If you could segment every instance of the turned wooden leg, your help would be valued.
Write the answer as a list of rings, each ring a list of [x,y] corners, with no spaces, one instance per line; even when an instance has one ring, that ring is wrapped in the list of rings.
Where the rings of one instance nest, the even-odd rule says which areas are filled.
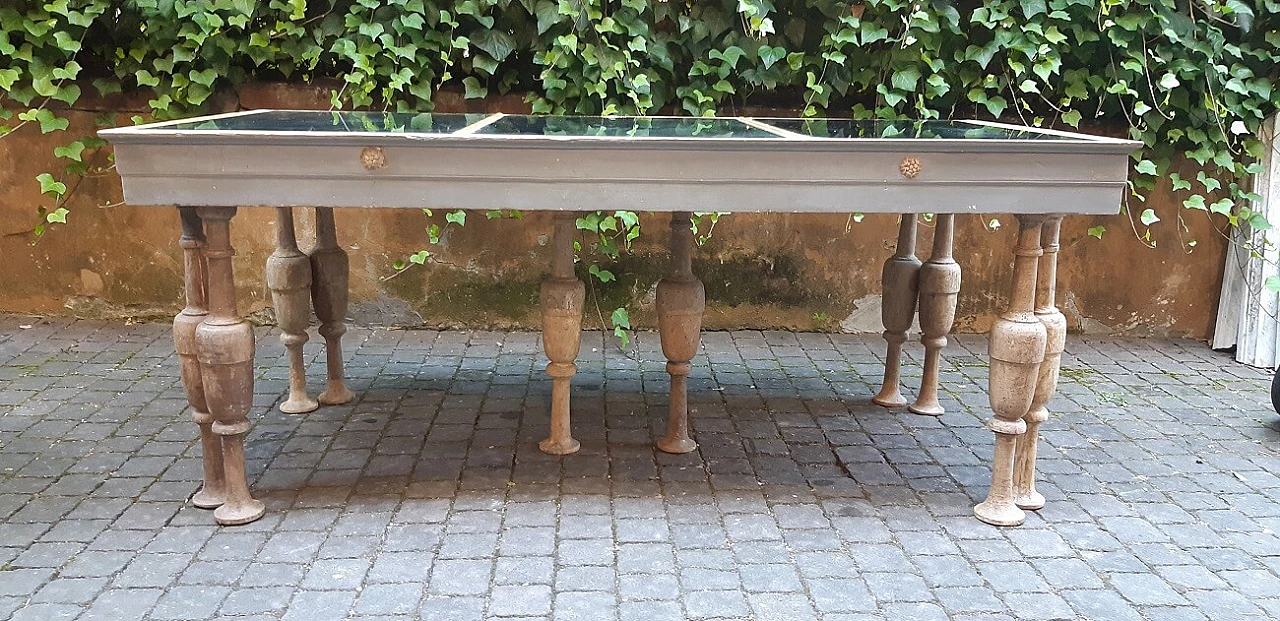
[[[234,254],[230,238],[230,221],[236,212],[236,207],[200,207],[197,212],[206,224],[209,315],[196,329],[196,343],[207,403],[213,418],[212,431],[222,437],[223,466],[226,482],[226,501],[215,510],[215,520],[224,525],[244,524],[260,518],[264,512],[264,505],[251,497],[247,482],[243,439],[251,426],[247,416],[253,400],[253,358],[255,346],[253,328],[240,317],[236,308],[232,262]]]
[[[315,311],[322,324],[318,331],[326,342],[326,365],[328,382],[325,390],[318,397],[319,402],[328,405],[337,405],[349,402],[355,395],[345,386],[341,338],[347,330],[345,319],[348,304],[349,264],[348,256],[337,243],[333,209],[316,207],[315,211],[316,217],[316,244],[310,254],[312,280],[311,291]]]
[[[917,227],[915,214],[904,214],[901,218],[898,240],[894,255],[885,262],[882,271],[882,320],[885,326],[884,337],[887,342],[887,349],[884,378],[881,390],[871,399],[874,403],[886,407],[900,407],[907,403],[900,391],[900,362],[901,349],[913,321],[917,300],[918,273],[922,262],[914,255]]]
[[[196,337],[197,326],[207,318],[206,270],[204,253],[205,241],[202,223],[194,207],[179,207],[183,232],[180,242],[184,257],[185,308],[174,318],[173,331],[176,349],[180,363],[180,373],[186,396],[193,412],[192,416],[200,431],[204,476],[202,488],[193,495],[192,501],[195,506],[208,509],[216,508],[224,503],[226,494],[221,439],[212,430],[213,417],[208,408],[197,350]]]
[[[1065,348],[1067,326],[1065,317],[1056,306],[1055,291],[1061,215],[1046,221],[1042,228],[1041,241],[1043,253],[1038,262],[1035,315],[1045,327],[1047,336],[1045,357],[1040,367],[1035,392],[1030,410],[1026,416],[1027,432],[1017,439],[1014,476],[1014,492],[1016,505],[1023,510],[1038,510],[1044,506],[1045,498],[1035,489],[1035,472],[1039,427],[1050,415],[1045,406],[1056,390],[1062,354]]]
[[[974,507],[975,516],[985,522],[1000,526],[1014,526],[1022,523],[1026,515],[1014,504],[1013,487],[1013,471],[1015,447],[1018,436],[1026,432],[1027,426],[1024,418],[1030,408],[1035,393],[1039,370],[1045,355],[1047,336],[1044,325],[1033,312],[1037,278],[1037,262],[1042,253],[1040,246],[1041,228],[1046,216],[1026,215],[1018,217],[1020,223],[1009,307],[997,320],[991,329],[989,347],[990,368],[989,383],[989,398],[995,417],[988,421],[988,427],[996,434],[992,479],[987,499]]]
[[[930,259],[919,269],[919,314],[922,333],[921,341],[926,351],[921,388],[914,403],[907,408],[917,414],[939,416],[945,412],[938,400],[938,381],[941,351],[947,344],[947,335],[953,327],[961,281],[961,267],[953,260],[954,214],[938,215]]]
[[[672,274],[660,281],[657,288],[656,301],[662,350],[668,361],[666,369],[671,379],[668,429],[666,435],[657,442],[657,448],[668,453],[683,454],[695,450],[697,445],[688,434],[687,379],[691,366],[690,361],[696,354],[700,339],[700,326],[705,307],[705,293],[703,284],[693,275],[691,267],[693,236],[689,212],[674,212],[671,219],[671,252]]]
[[[282,331],[280,339],[287,349],[290,359],[290,382],[288,398],[278,407],[284,413],[304,413],[316,410],[320,405],[307,394],[303,348],[308,339],[307,330],[310,313],[310,291],[312,284],[312,272],[310,259],[298,249],[295,234],[292,208],[280,207],[277,211],[277,247],[267,261],[265,273],[267,284],[271,292],[278,324]]]
[[[554,228],[552,274],[541,285],[540,299],[544,350],[549,360],[547,371],[553,382],[551,412],[550,437],[540,442],[542,452],[559,455],[570,454],[580,450],[580,443],[571,436],[570,413],[570,393],[571,381],[576,372],[575,361],[580,349],[581,323],[585,297],[585,285],[575,276],[573,242],[576,230],[574,212],[556,214]]]

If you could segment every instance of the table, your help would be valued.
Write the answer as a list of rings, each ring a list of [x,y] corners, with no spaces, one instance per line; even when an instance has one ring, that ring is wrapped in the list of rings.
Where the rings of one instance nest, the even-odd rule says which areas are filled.
[[[204,482],[192,503],[215,511],[219,524],[246,524],[264,515],[263,504],[252,498],[245,475],[244,441],[252,399],[254,334],[236,309],[230,227],[239,205],[276,207],[279,243],[265,270],[291,361],[290,391],[280,409],[300,413],[353,398],[343,379],[341,345],[347,301],[348,258],[336,241],[333,207],[555,210],[552,268],[541,289],[543,343],[553,384],[550,435],[539,447],[550,454],[570,454],[579,449],[570,426],[570,383],[579,349],[585,285],[574,274],[575,214],[601,208],[671,212],[671,274],[659,282],[657,294],[660,339],[671,381],[668,431],[656,446],[669,453],[689,453],[697,448],[688,431],[686,379],[699,344],[704,288],[692,271],[691,211],[776,212],[883,212],[903,214],[898,243],[882,272],[887,351],[883,388],[871,399],[887,408],[908,405],[899,388],[900,350],[918,309],[926,355],[923,384],[910,410],[927,416],[943,413],[937,398],[940,353],[953,322],[962,273],[952,256],[954,217],[960,214],[1015,214],[1019,222],[1009,303],[991,329],[989,390],[995,445],[990,495],[973,509],[977,519],[1011,527],[1045,504],[1035,487],[1036,444],[1056,384],[1067,325],[1054,300],[1059,228],[1064,214],[1117,214],[1135,142],[983,121],[860,121],[833,119],[598,117],[283,111],[253,111],[101,131],[113,143],[127,203],[177,207],[181,215],[187,305],[173,321],[183,382],[203,446]],[[315,400],[306,393],[302,351],[312,304],[326,345],[328,386]],[[298,206],[317,210],[317,241],[309,256],[298,250],[291,213]],[[918,213],[938,214],[931,258],[922,263],[914,253]]]

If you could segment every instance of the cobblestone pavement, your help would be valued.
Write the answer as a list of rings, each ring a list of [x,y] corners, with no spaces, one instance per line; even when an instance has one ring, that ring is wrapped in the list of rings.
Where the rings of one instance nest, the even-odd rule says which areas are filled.
[[[1192,341],[1071,338],[1061,387],[1043,434],[1040,467],[1048,507],[1019,528],[997,529],[973,520],[970,505],[985,496],[993,436],[981,426],[986,416],[984,338],[959,336],[946,351],[944,416],[937,420],[868,405],[881,373],[882,341],[877,337],[752,331],[707,333],[690,383],[699,452],[680,457],[651,448],[664,423],[667,379],[654,335],[643,333],[633,359],[605,346],[598,332],[586,339],[574,388],[574,431],[583,451],[565,459],[542,455],[535,443],[546,435],[549,391],[538,336],[532,333],[354,330],[345,337],[356,403],[299,416],[273,410],[286,390],[287,359],[273,332],[260,331],[255,426],[248,443],[253,489],[268,504],[268,517],[246,527],[216,528],[210,513],[184,503],[198,487],[199,447],[185,407],[167,326],[0,317],[0,618],[28,619],[468,619],[485,617],[611,620],[706,619],[1227,619],[1280,617],[1280,424],[1267,403],[1267,376]],[[906,384],[918,384],[919,344],[910,347]],[[312,338],[312,390],[321,386],[320,348]]]

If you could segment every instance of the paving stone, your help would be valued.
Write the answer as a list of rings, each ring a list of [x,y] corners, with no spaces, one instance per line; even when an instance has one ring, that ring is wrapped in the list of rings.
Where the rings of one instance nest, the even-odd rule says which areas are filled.
[[[419,610],[419,617],[424,621],[478,621],[484,619],[485,599],[478,597],[467,597],[433,596],[429,595],[423,602]]]
[[[97,596],[91,605],[79,619],[91,621],[127,621],[143,619],[163,594],[162,589],[117,589],[109,588]]]
[[[555,594],[553,618],[559,621],[589,621],[614,618],[616,616],[617,602],[615,596],[606,593],[594,592],[560,592]]]
[[[689,617],[694,619],[709,618],[724,618],[743,617],[749,614],[750,610],[745,597],[740,591],[734,590],[726,591],[708,591],[686,592],[683,597],[684,605]]]
[[[200,619],[211,618],[231,592],[232,588],[221,586],[178,585],[169,589],[160,598],[149,615],[154,619],[173,620]]]
[[[871,406],[865,401],[879,383],[884,343],[879,335],[794,334],[780,331],[706,332],[690,381],[698,452],[678,457],[653,451],[665,414],[665,375],[657,335],[641,333],[636,350],[624,356],[598,333],[586,333],[575,384],[575,429],[583,450],[563,458],[540,454],[550,389],[537,333],[351,329],[344,338],[348,375],[361,400],[297,417],[273,409],[287,387],[287,359],[274,330],[260,330],[253,430],[246,443],[254,492],[268,505],[268,516],[250,525],[223,528],[186,502],[199,483],[200,460],[166,325],[57,320],[17,332],[0,317],[0,410],[0,544],[0,618],[139,619],[143,618],[328,619],[665,619],[688,618],[820,619],[1219,619],[1280,617],[1280,479],[1271,445],[1273,420],[1256,409],[1268,400],[1269,376],[1191,341],[1069,337],[1053,418],[1042,429],[1038,484],[1050,503],[1019,528],[997,529],[971,518],[991,476],[984,337],[954,335],[943,358],[942,382],[949,413],[939,420]],[[908,351],[903,374],[908,391],[919,385],[918,353]],[[310,371],[323,374],[316,348]]]
[[[317,591],[299,590],[294,594],[281,621],[340,621],[348,618],[348,612],[354,604],[357,594],[354,590],[350,591]]]
[[[488,614],[495,616],[505,617],[518,616],[540,616],[549,614],[551,610],[552,592],[550,587],[541,585],[530,585],[526,586],[502,586],[494,587],[491,593]]]
[[[245,615],[275,613],[282,612],[289,602],[294,589],[290,587],[261,587],[257,588],[243,588],[235,590],[223,601],[220,612],[225,615]]]
[[[493,562],[489,561],[475,560],[443,560],[435,562],[430,583],[430,592],[434,595],[471,595],[482,594],[488,591]]]
[[[1140,620],[1141,617],[1136,610],[1117,593],[1101,590],[1068,590],[1061,594],[1078,614],[1089,619],[1115,619],[1119,621]]]
[[[321,559],[313,563],[307,571],[301,585],[304,589],[319,590],[352,590],[360,588],[364,581],[365,575],[369,568],[369,562],[364,559]]]

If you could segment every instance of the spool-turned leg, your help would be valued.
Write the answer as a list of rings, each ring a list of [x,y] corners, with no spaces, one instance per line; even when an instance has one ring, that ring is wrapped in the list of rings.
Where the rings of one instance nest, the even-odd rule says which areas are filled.
[[[197,214],[206,222],[209,316],[196,329],[196,343],[207,403],[214,420],[212,431],[222,437],[223,465],[226,483],[226,501],[215,510],[215,520],[224,525],[244,524],[260,518],[264,512],[264,505],[251,497],[247,482],[244,447],[244,439],[251,426],[247,417],[253,398],[253,358],[255,345],[252,327],[240,317],[236,308],[232,262],[234,254],[230,238],[230,221],[237,211],[235,207],[200,207]]]
[[[547,371],[553,382],[551,412],[550,437],[542,441],[539,446],[545,453],[562,455],[579,451],[580,443],[572,437],[570,419],[570,391],[572,378],[577,370],[575,361],[580,349],[581,323],[585,298],[585,285],[575,276],[573,242],[575,234],[575,213],[557,213],[554,226],[552,274],[541,285],[540,299],[544,350],[549,360]]]
[[[1045,327],[1047,335],[1046,353],[1040,368],[1032,405],[1026,417],[1027,432],[1017,439],[1014,476],[1014,492],[1016,505],[1023,510],[1038,510],[1044,506],[1045,498],[1035,489],[1035,474],[1039,428],[1049,417],[1046,404],[1056,391],[1062,354],[1065,348],[1067,326],[1065,317],[1056,306],[1055,292],[1061,216],[1055,216],[1044,223],[1041,238],[1043,252],[1038,265],[1035,315]]]
[[[288,398],[278,407],[284,413],[301,413],[315,411],[320,404],[307,394],[303,347],[308,340],[307,330],[310,313],[310,291],[312,284],[312,271],[310,259],[297,248],[292,207],[279,207],[277,211],[277,247],[266,263],[266,281],[271,292],[278,324],[282,331],[280,339],[287,349],[290,359],[290,381]]]
[[[919,312],[921,331],[921,341],[926,351],[921,388],[914,403],[908,407],[909,411],[919,414],[938,416],[945,412],[938,400],[938,382],[941,352],[947,343],[947,334],[951,331],[954,321],[961,282],[961,267],[953,260],[954,214],[938,215],[930,258],[919,270]]]
[[[201,489],[192,497],[192,503],[198,507],[208,509],[216,508],[224,503],[226,494],[221,439],[212,430],[213,417],[208,408],[197,350],[196,337],[197,326],[207,318],[206,268],[204,255],[205,239],[202,223],[194,207],[179,207],[183,232],[180,242],[184,257],[185,308],[174,318],[174,341],[180,364],[180,373],[186,396],[192,409],[192,416],[200,431],[204,477]]]
[[[1027,426],[1024,418],[1032,404],[1041,363],[1045,356],[1047,337],[1045,326],[1033,313],[1037,279],[1037,262],[1042,253],[1040,245],[1041,228],[1046,216],[1025,215],[1018,217],[1020,226],[1016,248],[1012,290],[1008,309],[999,317],[991,329],[989,347],[990,368],[989,383],[989,398],[995,417],[988,421],[988,427],[996,434],[992,478],[988,498],[974,508],[975,516],[985,522],[1000,526],[1014,526],[1022,523],[1026,515],[1014,504],[1013,481],[1014,452],[1018,437],[1026,432]]]
[[[922,262],[914,255],[917,227],[915,214],[904,214],[901,219],[897,245],[894,255],[885,262],[882,271],[882,319],[885,329],[883,334],[887,344],[884,378],[881,390],[871,399],[874,403],[886,407],[900,407],[907,403],[900,391],[900,377],[901,349],[913,321],[917,300],[918,273]]]
[[[348,256],[337,243],[335,222],[332,208],[317,207],[315,211],[316,217],[316,244],[310,254],[312,277],[312,300],[316,314],[322,323],[319,332],[326,342],[327,387],[318,397],[319,402],[328,405],[345,404],[355,396],[345,385],[341,339],[347,330],[345,319],[348,304],[349,262]]]
[[[666,368],[671,378],[668,429],[666,435],[656,443],[663,452],[681,454],[691,452],[697,448],[696,442],[690,438],[688,430],[687,383],[691,360],[696,354],[700,338],[700,328],[705,305],[704,285],[693,275],[691,267],[693,238],[689,212],[674,212],[671,219],[671,252],[672,274],[658,283],[656,298],[661,346],[668,361]]]

